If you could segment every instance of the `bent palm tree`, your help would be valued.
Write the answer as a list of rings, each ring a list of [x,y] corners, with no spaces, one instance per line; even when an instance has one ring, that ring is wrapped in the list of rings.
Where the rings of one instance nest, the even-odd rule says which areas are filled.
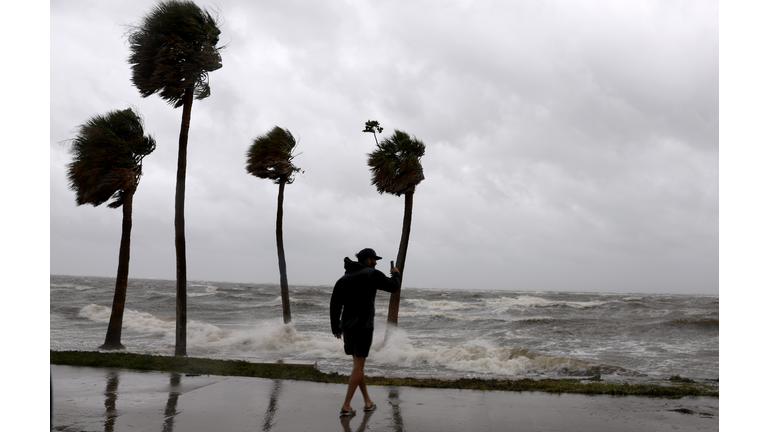
[[[380,126],[378,121],[370,120],[368,122],[367,120],[365,127],[363,131],[365,133],[373,133],[377,147],[378,145],[378,141],[376,136],[376,132],[381,133],[384,129]]]
[[[99,348],[106,349],[124,349],[121,340],[122,321],[126,297],[130,255],[130,237],[132,225],[132,200],[142,174],[142,159],[155,149],[155,139],[150,136],[144,136],[143,121],[131,108],[120,111],[112,111],[103,116],[95,116],[79,127],[77,135],[71,142],[70,152],[73,156],[73,161],[68,166],[67,176],[70,189],[76,192],[76,205],[90,204],[96,207],[111,199],[107,207],[112,208],[123,207],[122,231],[114,298],[105,343]]]
[[[378,143],[376,150],[368,154],[368,165],[372,173],[372,183],[380,194],[387,193],[398,196],[405,194],[405,206],[402,233],[396,262],[396,266],[401,274],[401,287],[402,285],[402,275],[404,271],[412,218],[413,196],[417,185],[425,178],[420,160],[426,151],[424,143],[399,130],[395,130],[394,134]],[[400,289],[391,295],[390,300],[387,323],[396,326],[399,312]]]
[[[291,133],[286,129],[275,126],[271,131],[255,138],[246,155],[247,159],[246,172],[263,179],[269,179],[279,186],[277,209],[276,236],[284,323],[291,323],[291,317],[285,257],[282,228],[284,190],[286,184],[291,184],[294,180],[294,174],[301,170],[292,163],[294,156],[293,151],[298,144]]]
[[[190,1],[169,0],[158,3],[139,25],[132,27],[129,33],[130,55],[128,60],[132,69],[132,81],[143,98],[156,93],[175,108],[183,107],[179,144],[175,201],[176,289],[176,333],[175,356],[186,356],[186,263],[184,221],[185,182],[188,135],[193,98],[200,100],[210,96],[208,73],[222,67],[218,44],[220,32],[216,21],[209,13]]]

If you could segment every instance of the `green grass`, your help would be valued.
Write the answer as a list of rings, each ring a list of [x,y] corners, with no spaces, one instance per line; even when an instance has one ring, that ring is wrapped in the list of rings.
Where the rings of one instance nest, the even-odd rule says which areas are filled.
[[[50,363],[60,365],[119,368],[160,371],[207,375],[256,377],[274,379],[282,379],[344,384],[348,382],[348,376],[336,373],[324,373],[311,366],[253,363],[242,360],[224,360],[203,358],[160,356],[119,352],[69,351],[51,351]],[[667,397],[702,396],[720,397],[716,386],[674,376],[662,384],[632,384],[600,380],[599,376],[588,380],[572,379],[520,379],[514,380],[467,378],[455,379],[420,378],[395,378],[366,376],[367,385],[418,387],[423,388],[511,391],[535,391],[555,393],[572,393],[596,395],[625,395]]]

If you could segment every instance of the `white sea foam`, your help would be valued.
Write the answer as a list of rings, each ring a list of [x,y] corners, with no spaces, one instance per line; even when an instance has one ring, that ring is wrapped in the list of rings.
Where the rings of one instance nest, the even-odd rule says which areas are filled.
[[[145,312],[141,312],[125,308],[123,318],[123,328],[143,333],[160,335],[167,340],[173,340],[175,336],[175,317],[161,318]],[[187,324],[187,342],[189,347],[209,344],[212,341],[219,340],[225,337],[226,331],[210,324],[189,320]],[[108,323],[111,315],[111,309],[103,306],[92,304],[81,309],[79,315],[97,322]]]
[[[125,308],[123,316],[123,327],[129,329],[147,333],[169,335],[175,335],[175,322],[173,318],[165,319],[159,318],[148,313],[132,310]],[[108,323],[111,315],[111,309],[106,307],[93,304],[84,307],[80,310],[79,315],[97,322]]]
[[[370,357],[374,361],[387,364],[409,366],[421,362],[442,366],[453,370],[504,375],[517,375],[535,373],[554,373],[565,370],[573,372],[586,372],[596,364],[568,358],[542,355],[527,349],[511,347],[499,347],[488,341],[480,340],[457,346],[435,347],[418,347],[413,345],[405,332],[399,329],[394,329],[386,342],[374,340]]]
[[[310,332],[304,333],[297,332],[292,324],[283,324],[280,320],[260,321],[251,329],[208,334],[204,339],[194,341],[196,347],[201,349],[236,357],[254,358],[299,356],[305,358],[336,359],[345,357],[343,349],[343,344],[328,333],[319,334]]]
[[[282,300],[281,296],[275,296],[273,300],[265,302],[264,302],[261,304],[267,306],[272,305],[282,305]]]
[[[187,324],[187,347],[213,353],[263,357],[266,353],[315,355],[321,357],[344,357],[343,346],[329,334],[298,333],[291,324],[286,325],[278,320],[255,322],[252,328],[243,330],[226,329],[210,324],[189,320]],[[144,333],[162,335],[165,340],[175,339],[175,318],[160,318],[148,313],[125,309],[123,320],[124,328]],[[108,323],[111,315],[111,308],[92,304],[82,308],[79,315],[97,322]]]
[[[196,293],[188,293],[187,296],[191,298],[198,297],[202,297],[214,295],[217,293],[215,292],[210,292],[206,291],[208,292]]]
[[[421,362],[442,366],[452,370],[505,375],[516,375],[534,372],[539,373],[556,372],[565,368],[572,370],[587,370],[590,364],[572,359],[540,355],[526,349],[509,347],[498,347],[487,341],[480,340],[457,346],[415,346],[403,330],[393,329],[386,342],[383,329],[375,333],[370,356],[372,360],[383,364],[408,366]],[[337,359],[344,358],[343,344],[328,334],[310,333],[298,333],[292,324],[285,325],[277,320],[257,322],[252,329],[242,330],[223,329],[214,325],[190,320],[187,327],[187,349],[240,357],[256,357],[290,355],[302,355],[316,358]],[[175,333],[175,321],[170,318],[160,318],[148,313],[125,309],[123,323],[125,328],[144,333],[162,335],[165,340],[173,340]],[[97,322],[108,323],[112,311],[107,307],[91,304],[81,309],[80,315]]]
[[[502,297],[495,299],[485,299],[486,304],[490,306],[515,307],[545,307],[562,306],[576,308],[580,309],[594,307],[609,303],[606,301],[598,301],[598,300],[586,302],[564,301],[553,301],[538,297],[528,296],[520,296],[516,298]]]
[[[290,302],[292,306],[311,306],[309,307],[321,306],[318,303],[309,299],[296,298],[292,298],[291,297]]]
[[[555,318],[548,316],[517,316],[508,314],[490,313],[471,315],[464,314],[459,312],[455,312],[438,310],[421,310],[405,308],[401,308],[398,312],[398,317],[420,317],[443,318],[466,321],[479,321],[490,320],[510,322],[520,322],[522,321],[531,322],[552,320]],[[376,316],[383,317],[388,317],[388,309],[380,308],[375,310]]]
[[[204,292],[188,293],[188,297],[197,297],[208,296],[217,294],[219,288],[216,286],[204,284],[192,284],[188,287],[205,287]]]
[[[401,308],[398,312],[398,317],[421,317],[444,318],[459,320],[473,321],[478,320],[486,320],[490,318],[487,316],[481,316],[465,315],[461,313],[437,310],[420,310],[405,308]],[[388,309],[381,308],[376,310],[376,315],[379,316],[384,317],[388,316]],[[493,319],[499,319],[499,317],[494,316]]]
[[[84,307],[79,311],[79,316],[91,319],[98,322],[108,322],[110,317],[110,309],[105,307],[93,304]]]
[[[433,310],[451,310],[472,309],[476,309],[480,307],[479,305],[462,302],[450,301],[446,300],[432,301],[421,299],[406,299],[406,302],[416,307]]]

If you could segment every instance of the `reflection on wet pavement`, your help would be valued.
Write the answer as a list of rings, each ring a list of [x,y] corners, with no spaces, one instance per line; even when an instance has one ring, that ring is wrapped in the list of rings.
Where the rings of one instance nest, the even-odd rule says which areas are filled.
[[[165,420],[163,426],[162,432],[173,432],[174,418],[178,413],[176,409],[177,407],[178,398],[181,393],[176,391],[181,383],[181,374],[174,372],[170,372],[170,387],[172,390],[169,395],[165,410]]]
[[[401,414],[400,407],[401,399],[400,401],[399,393],[400,389],[397,387],[392,387],[389,389],[388,400],[389,403],[392,408],[392,430],[395,432],[405,432],[404,421]]]
[[[358,428],[357,428],[356,432],[362,432],[367,429],[367,425],[370,419],[374,412],[375,411],[367,411],[364,415],[362,422]],[[344,432],[352,432],[350,425],[350,421],[356,416],[354,415],[350,416],[344,416],[340,417],[340,421]]]
[[[106,409],[106,420],[104,424],[104,428],[105,432],[114,432],[114,425],[118,415],[116,406],[116,402],[118,397],[118,387],[120,379],[118,373],[113,370],[110,370],[107,375],[106,389],[104,394],[105,398],[104,405]]]
[[[627,396],[619,398],[578,395],[555,395],[533,392],[493,392],[370,386],[369,391],[373,400],[380,402],[377,410],[365,412],[360,405],[356,416],[339,418],[337,402],[345,395],[346,385],[242,377],[188,376],[178,373],[133,371],[122,369],[104,369],[52,365],[53,429],[57,431],[138,431],[189,432],[219,430],[259,430],[273,432],[310,430],[316,432],[337,431],[340,423],[343,432],[390,431],[394,432],[439,430],[448,432],[472,430],[500,431],[517,430],[571,430],[575,423],[583,430],[629,430],[641,432],[674,429],[680,431],[718,431],[719,400],[715,398],[686,398],[673,400]]]
[[[270,393],[270,397],[269,404],[266,411],[262,425],[262,430],[265,432],[271,431],[273,426],[275,425],[274,421],[274,417],[278,409],[278,401],[280,392],[282,385],[282,380],[273,380],[272,388]]]

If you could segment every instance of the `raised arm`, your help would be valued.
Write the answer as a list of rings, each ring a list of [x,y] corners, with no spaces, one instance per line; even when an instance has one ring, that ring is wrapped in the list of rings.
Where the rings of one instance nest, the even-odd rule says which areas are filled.
[[[376,283],[376,288],[390,293],[394,293],[400,288],[401,278],[400,274],[396,267],[391,270],[391,277],[387,277],[380,271],[374,271],[372,275]]]

